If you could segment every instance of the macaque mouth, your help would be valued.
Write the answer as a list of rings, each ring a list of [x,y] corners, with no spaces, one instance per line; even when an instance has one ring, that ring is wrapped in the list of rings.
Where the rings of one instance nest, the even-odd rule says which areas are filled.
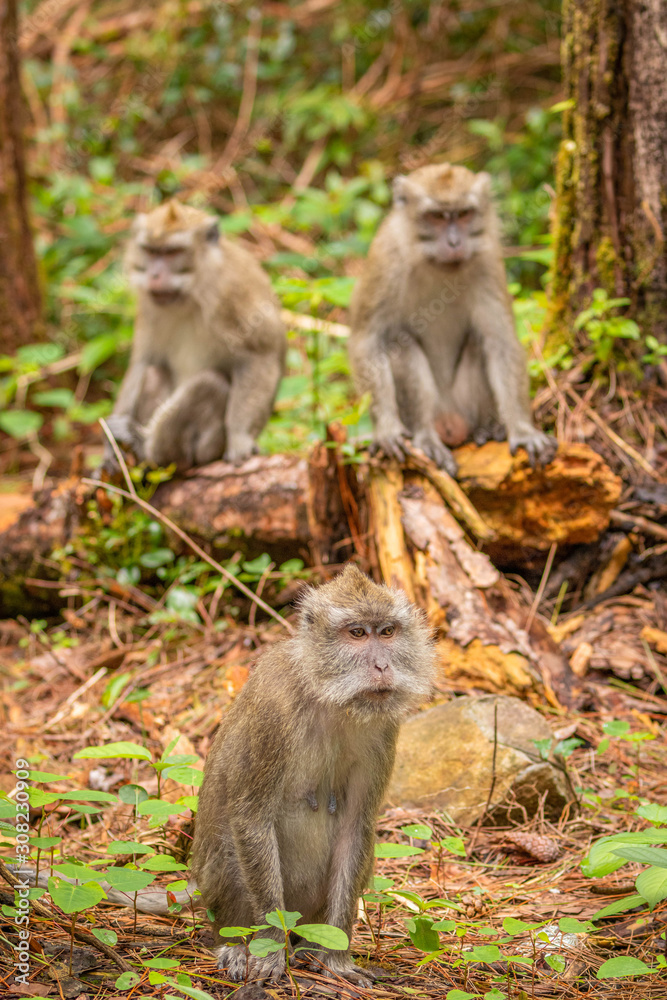
[[[150,293],[152,300],[159,305],[168,305],[177,301],[182,297],[182,293],[177,290],[151,290]]]

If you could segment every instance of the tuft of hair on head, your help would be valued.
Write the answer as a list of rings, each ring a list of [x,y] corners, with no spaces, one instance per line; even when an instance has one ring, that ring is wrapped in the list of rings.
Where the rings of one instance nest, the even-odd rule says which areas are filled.
[[[137,226],[142,230],[145,237],[149,242],[158,243],[177,232],[201,232],[205,238],[210,238],[208,234],[218,230],[217,219],[204,211],[184,204],[175,199],[170,199],[148,213],[139,216],[137,220]]]
[[[390,588],[383,584],[377,584],[367,576],[353,563],[348,563],[334,579],[316,588],[308,588],[301,598],[299,604],[299,624],[309,627],[316,627],[318,631],[336,630],[348,621],[372,621],[393,620],[406,629],[418,624],[422,625],[425,619],[423,613],[409,601],[404,592]]]
[[[397,204],[405,204],[413,197],[421,198],[425,194],[443,205],[459,205],[465,202],[476,208],[483,210],[489,202],[491,192],[490,175],[485,172],[476,173],[463,166],[446,163],[423,165],[409,174],[396,177],[394,183],[394,196]]]

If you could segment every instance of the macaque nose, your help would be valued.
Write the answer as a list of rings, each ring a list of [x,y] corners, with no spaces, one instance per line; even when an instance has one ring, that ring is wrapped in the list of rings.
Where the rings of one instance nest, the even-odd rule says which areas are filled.
[[[455,224],[448,227],[447,234],[447,241],[450,247],[454,248],[459,246],[461,242],[461,236],[458,228]]]
[[[389,665],[387,664],[381,664],[376,662],[374,665],[374,669],[380,677],[384,677],[385,673],[388,669]]]

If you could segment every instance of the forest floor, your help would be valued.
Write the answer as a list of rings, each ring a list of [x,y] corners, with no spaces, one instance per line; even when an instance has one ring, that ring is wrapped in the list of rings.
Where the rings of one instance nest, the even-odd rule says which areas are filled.
[[[571,658],[584,643],[588,667],[581,679],[583,696],[574,710],[540,706],[562,746],[577,799],[555,824],[539,812],[519,827],[458,826],[441,814],[391,809],[379,817],[378,841],[419,846],[421,854],[377,860],[376,876],[394,881],[377,886],[355,926],[352,948],[358,962],[382,969],[371,995],[380,997],[487,998],[666,998],[667,905],[641,906],[590,921],[601,909],[635,893],[634,880],[645,865],[632,861],[602,878],[585,877],[580,866],[594,842],[607,835],[667,823],[667,598],[637,568],[660,558],[665,543],[659,532],[667,518],[667,490],[661,477],[632,476],[625,467],[621,507],[633,521],[627,533],[611,531],[596,547],[593,565],[581,558],[588,580],[618,552],[619,534],[629,537],[635,559],[626,592],[554,615],[557,594],[540,609]],[[225,707],[241,688],[261,648],[282,638],[279,626],[259,617],[227,619],[222,630],[211,615],[195,623],[160,620],[161,600],[117,599],[102,593],[84,605],[73,582],[62,587],[68,604],[58,622],[0,621],[1,729],[0,733],[1,791],[13,797],[18,759],[40,768],[33,780],[48,797],[34,800],[30,818],[41,845],[41,865],[71,861],[93,867],[109,860],[108,846],[128,841],[184,862],[193,830],[188,798],[199,784],[188,769],[199,771]],[[32,914],[30,985],[12,985],[15,932],[9,892],[3,892],[0,934],[0,990],[1,994],[89,998],[227,995],[233,987],[214,966],[200,912],[160,919],[104,902],[80,908],[79,928],[113,931],[113,951],[137,970],[138,980],[116,982],[122,970],[92,945],[75,942],[70,976],[70,937],[60,918]],[[180,756],[181,771],[158,782],[158,772],[148,760],[74,758],[82,748],[120,742],[147,747],[156,762],[166,752]],[[296,965],[296,981],[268,989],[275,998],[331,992],[332,982]],[[141,815],[116,792],[129,782],[173,805],[162,815]],[[605,962],[625,955],[646,964],[632,976],[597,978]],[[438,683],[438,701],[485,691],[449,677],[444,665]],[[609,453],[609,438],[596,427],[599,447],[618,471],[629,455]],[[429,827],[417,840],[403,829],[414,823]],[[439,949],[433,952],[431,920],[438,920]],[[365,991],[338,983],[335,990],[364,996]],[[14,858],[11,843],[0,844],[6,862]],[[576,584],[583,605],[585,579]],[[174,877],[158,874],[160,886]]]

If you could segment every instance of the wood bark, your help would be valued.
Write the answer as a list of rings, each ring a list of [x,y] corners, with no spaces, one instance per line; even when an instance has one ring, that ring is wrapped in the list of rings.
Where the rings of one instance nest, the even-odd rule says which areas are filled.
[[[23,135],[25,116],[20,84],[17,38],[17,0],[0,0],[0,337],[3,353],[12,353],[19,347],[35,339],[41,332],[41,301],[36,260],[28,215],[28,198]]]
[[[555,263],[550,295],[555,331],[567,330],[574,315],[589,302],[594,288],[604,288],[610,297],[627,296],[644,331],[666,340],[667,257],[665,239],[667,224],[667,94],[664,68],[667,57],[667,6],[660,0],[620,4],[605,0],[563,0],[562,58],[565,92],[570,104],[563,114],[563,138],[558,156],[555,225]]]

